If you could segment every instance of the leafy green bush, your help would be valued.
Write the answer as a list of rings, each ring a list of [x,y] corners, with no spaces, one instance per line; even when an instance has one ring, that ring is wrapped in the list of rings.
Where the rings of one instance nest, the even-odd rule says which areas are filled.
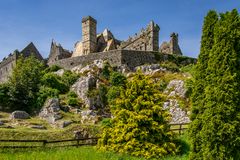
[[[189,73],[193,75],[194,74],[194,70],[195,64],[191,64],[184,66],[180,68],[180,71],[184,73]]]
[[[164,98],[157,88],[152,80],[142,74],[138,73],[133,78],[133,79],[126,84],[126,89],[121,92],[120,96],[116,98],[114,103],[111,106],[111,111],[114,117],[111,121],[111,126],[104,126],[102,136],[98,142],[98,148],[103,151],[107,150],[122,153],[126,153],[130,155],[148,158],[161,158],[169,154],[175,154],[177,151],[177,147],[174,141],[175,141],[174,134],[170,130],[170,126],[168,123],[170,116],[168,112],[162,108],[162,103],[164,102]]]
[[[112,126],[111,119],[112,118],[105,118],[101,121],[101,125],[104,127],[111,127]]]
[[[104,106],[106,106],[108,103],[107,95],[108,89],[106,85],[102,84],[100,84],[98,89],[99,91],[99,95],[100,99]]]
[[[62,69],[62,67],[55,65],[51,65],[53,66],[47,67],[44,71],[45,73],[54,72],[58,71],[58,70]]]
[[[60,93],[66,93],[69,89],[69,87],[63,82],[61,77],[53,73],[47,73],[42,77],[41,81],[42,85],[52,88],[56,89],[60,91]]]
[[[12,75],[9,80],[9,93],[11,101],[9,102],[11,102],[10,106],[12,110],[16,110],[16,109],[20,110],[24,110],[28,112],[30,112],[34,110],[37,106],[36,105],[37,94],[39,90],[40,86],[40,80],[43,74],[44,66],[44,64],[37,59],[32,55],[33,56],[31,56],[27,58],[19,57],[17,64],[13,71]]]
[[[80,76],[72,72],[67,70],[68,71],[65,71],[62,77],[62,81],[69,87],[72,85],[78,80],[79,77]]]
[[[42,107],[45,102],[48,98],[58,98],[59,96],[59,92],[60,94],[59,90],[48,87],[42,86],[41,87],[38,93],[38,97],[36,102],[40,108],[41,107]]]
[[[107,95],[108,103],[111,104],[113,100],[114,100],[121,95],[120,94],[120,93],[123,88],[120,86],[111,86],[108,91],[106,97]]]
[[[108,62],[104,62],[104,64],[100,77],[102,77],[106,79],[109,79],[112,69],[109,63]]]
[[[69,91],[67,95],[68,98],[77,98],[78,97],[76,93],[72,91]]]
[[[79,102],[77,98],[68,98],[67,103],[69,106],[79,106]]]
[[[172,62],[167,61],[167,62],[160,63],[160,67],[161,66],[171,71],[175,72],[179,72],[179,68],[177,64]]]
[[[162,92],[165,90],[168,84],[166,81],[167,80],[161,79],[160,80],[158,83],[159,85],[159,90]]]
[[[111,85],[116,86],[125,86],[126,82],[126,77],[119,72],[113,72],[110,77],[110,81]]]
[[[0,84],[0,110],[4,111],[8,109],[10,101],[9,89],[9,85],[6,83],[2,84]]]

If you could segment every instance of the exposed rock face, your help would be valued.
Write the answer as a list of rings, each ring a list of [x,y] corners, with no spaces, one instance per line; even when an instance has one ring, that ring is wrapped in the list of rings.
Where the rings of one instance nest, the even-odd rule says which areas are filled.
[[[61,77],[62,77],[64,73],[64,69],[61,69],[53,73],[55,74]]]
[[[168,95],[169,99],[164,103],[163,107],[164,109],[168,109],[170,113],[172,116],[171,122],[169,123],[189,123],[190,121],[189,116],[187,112],[181,108],[180,109],[179,101],[177,98],[177,97],[182,99],[185,100],[186,100],[186,91],[187,91],[185,87],[184,86],[184,81],[180,80],[173,80],[171,81],[170,81],[167,87],[164,92],[164,93]]]
[[[104,62],[104,61],[100,59],[98,60],[94,60],[93,63],[85,66],[80,65],[73,68],[71,71],[76,73],[81,74],[88,72],[90,72],[94,73],[95,71],[94,69],[96,68],[101,69],[103,68]]]
[[[168,85],[165,91],[164,92],[166,95],[167,93],[169,98],[170,97],[178,96],[182,98],[186,98],[186,93],[187,91],[184,86],[184,81],[182,80],[172,80]]]
[[[75,139],[89,138],[89,134],[87,130],[81,129],[83,130],[75,131],[74,130],[74,135]]]
[[[86,124],[87,123],[94,124],[99,121],[99,119],[96,113],[92,110],[83,110],[83,112],[82,110],[80,114],[81,116],[81,123]]]
[[[50,124],[54,124],[57,120],[61,119],[62,117],[61,113],[60,112],[59,113],[60,109],[59,99],[55,98],[51,98],[53,99],[49,99],[45,104],[43,108],[39,114],[39,118],[40,117],[47,120]]]
[[[46,127],[42,125],[34,125],[32,126],[31,127],[31,128],[36,129],[46,129]]]
[[[10,118],[13,119],[29,119],[30,117],[28,113],[24,111],[15,111],[11,114]]]
[[[80,77],[76,83],[71,87],[71,90],[75,92],[78,96],[80,98],[83,100],[86,106],[86,107],[91,108],[93,108],[96,104],[97,103],[95,98],[88,97],[88,92],[92,89],[96,87],[96,82],[97,80],[93,75],[89,74],[85,77]]]
[[[64,128],[68,126],[74,122],[71,121],[62,121],[60,124],[60,128]]]
[[[174,124],[189,123],[190,123],[190,120],[188,116],[189,116],[186,111],[182,110],[179,105],[178,101],[175,99],[171,99],[167,101],[166,101],[163,106],[164,109],[168,109],[170,113],[172,116],[171,122],[170,123]]]
[[[4,125],[4,122],[0,120],[0,126]]]
[[[135,71],[140,70],[146,75],[150,75],[154,74],[158,72],[166,71],[166,68],[161,67],[160,64],[153,64],[149,65],[145,65],[139,66],[134,69]]]

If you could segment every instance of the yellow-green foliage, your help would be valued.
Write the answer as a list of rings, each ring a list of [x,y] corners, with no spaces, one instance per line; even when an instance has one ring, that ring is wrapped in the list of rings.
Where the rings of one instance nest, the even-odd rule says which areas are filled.
[[[104,126],[102,136],[98,143],[98,148],[103,151],[107,150],[122,153],[126,153],[135,156],[143,157],[148,158],[159,158],[165,156],[169,154],[176,154],[177,147],[174,141],[174,134],[170,131],[170,127],[168,121],[170,117],[169,113],[162,108],[162,102],[164,102],[164,97],[156,88],[152,80],[140,73],[137,73],[127,84],[125,90],[122,90],[119,97],[117,97],[111,106],[112,113],[114,118],[111,120],[111,124]]]

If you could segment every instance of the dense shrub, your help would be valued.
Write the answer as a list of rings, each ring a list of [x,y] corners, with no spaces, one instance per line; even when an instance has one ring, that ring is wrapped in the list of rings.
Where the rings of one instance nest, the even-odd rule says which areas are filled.
[[[69,91],[67,95],[68,98],[77,98],[78,97],[76,93],[72,91]]]
[[[111,72],[110,81],[111,85],[116,86],[125,86],[126,82],[126,77],[119,72],[113,72],[112,74]]]
[[[101,125],[105,127],[111,127],[112,126],[111,122],[111,118],[105,118],[101,121]]]
[[[100,84],[98,89],[99,91],[99,96],[101,101],[104,106],[105,106],[109,103],[108,102],[107,96],[108,88],[106,85],[102,84]]]
[[[48,87],[42,86],[39,91],[38,93],[38,97],[36,102],[39,107],[39,108],[43,106],[45,102],[48,98],[58,98],[59,96],[59,92],[60,94],[59,90]]]
[[[6,83],[2,84],[0,84],[0,110],[7,110],[9,106],[10,101],[9,90],[9,85]]]
[[[51,65],[53,66],[48,67],[43,71],[46,73],[51,72],[55,72],[63,68],[60,68],[62,67],[55,65]]]
[[[73,97],[69,98],[68,97],[67,104],[70,106],[79,106],[79,102],[77,98],[71,98]]]
[[[179,72],[180,71],[178,65],[176,63],[170,62],[166,61],[168,62],[164,62],[160,64],[161,66],[171,71],[175,72]]]
[[[53,73],[47,73],[42,77],[41,81],[42,85],[52,88],[56,89],[60,91],[60,93],[66,93],[69,89],[69,87],[63,82],[61,77]]]
[[[184,73],[191,73],[189,74],[194,75],[194,72],[195,64],[191,64],[184,66],[180,68],[180,71]]]
[[[102,77],[106,79],[109,79],[110,77],[110,76],[112,69],[109,63],[108,62],[104,62],[103,68],[101,73],[100,77]]]
[[[113,100],[114,100],[121,95],[120,94],[120,93],[123,88],[124,87],[116,86],[111,86],[108,91],[106,97],[107,95],[108,103],[111,104]]]
[[[164,98],[156,88],[153,81],[146,77],[142,74],[136,74],[131,81],[127,82],[126,89],[121,92],[119,97],[116,98],[114,103],[111,106],[111,111],[114,117],[111,121],[110,126],[106,125],[103,130],[101,137],[98,142],[98,148],[101,150],[106,150],[113,151],[121,153],[126,153],[135,156],[141,156],[147,158],[160,158],[166,155],[171,154],[175,154],[177,146],[175,145],[174,140],[173,134],[170,130],[170,125],[167,123],[170,117],[169,113],[162,108],[162,102],[164,102]]]
[[[65,84],[69,87],[73,85],[77,80],[79,77],[80,76],[72,72],[67,70],[67,72],[66,70],[61,78],[64,83]]]

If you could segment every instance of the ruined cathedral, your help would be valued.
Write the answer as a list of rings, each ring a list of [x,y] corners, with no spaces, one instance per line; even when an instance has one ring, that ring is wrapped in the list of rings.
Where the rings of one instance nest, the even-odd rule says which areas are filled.
[[[169,42],[163,42],[159,48],[159,35],[160,27],[152,21],[143,29],[138,33],[130,37],[124,41],[118,39],[113,35],[109,29],[105,29],[102,33],[97,34],[97,20],[90,16],[82,18],[82,39],[74,44],[74,50],[72,51],[63,48],[62,44],[59,44],[53,40],[50,49],[50,53],[47,59],[43,59],[41,55],[32,42],[25,48],[20,52],[15,52],[2,60],[0,63],[0,82],[5,82],[11,74],[13,67],[15,66],[19,56],[22,54],[25,58],[32,54],[40,60],[44,61],[50,66],[55,64],[63,67],[66,69],[71,69],[76,66],[81,64],[83,65],[99,59],[106,60],[112,65],[116,66],[120,66],[125,65],[131,69],[139,65],[147,63],[156,63],[156,59],[154,53],[159,52],[163,54],[165,59],[172,54],[181,56],[182,54],[181,50],[178,43],[178,34],[174,33],[171,34]]]

